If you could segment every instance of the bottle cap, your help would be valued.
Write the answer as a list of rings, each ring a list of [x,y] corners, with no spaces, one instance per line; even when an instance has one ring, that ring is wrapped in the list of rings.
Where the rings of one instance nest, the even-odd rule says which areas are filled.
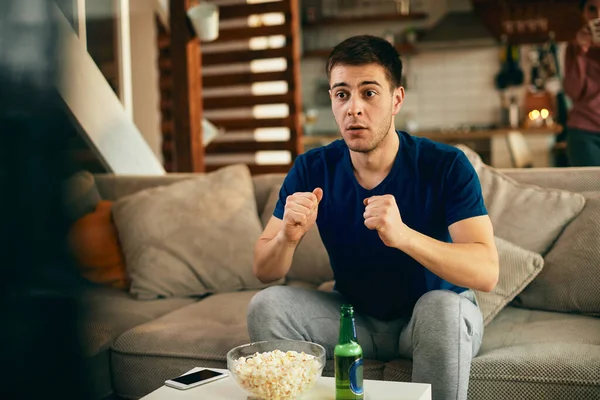
[[[350,304],[343,304],[341,307],[341,311],[343,315],[347,315],[349,316],[353,315],[353,306]]]

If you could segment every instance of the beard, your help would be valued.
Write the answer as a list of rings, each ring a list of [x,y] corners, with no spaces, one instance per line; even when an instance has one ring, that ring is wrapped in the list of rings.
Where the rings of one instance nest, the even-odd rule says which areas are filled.
[[[383,140],[385,139],[389,132],[392,120],[392,115],[390,114],[385,117],[382,123],[376,126],[373,131],[374,134],[367,143],[352,143],[345,139],[346,144],[350,150],[355,152],[360,153],[366,154],[372,152],[378,148]]]

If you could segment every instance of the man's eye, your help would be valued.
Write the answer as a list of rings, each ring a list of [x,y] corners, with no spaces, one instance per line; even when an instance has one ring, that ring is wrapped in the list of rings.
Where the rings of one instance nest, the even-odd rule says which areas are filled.
[[[337,98],[342,99],[346,97],[346,94],[343,92],[337,92],[336,95]]]
[[[370,90],[366,92],[366,96],[368,97],[372,97],[376,95],[377,93],[376,91]]]

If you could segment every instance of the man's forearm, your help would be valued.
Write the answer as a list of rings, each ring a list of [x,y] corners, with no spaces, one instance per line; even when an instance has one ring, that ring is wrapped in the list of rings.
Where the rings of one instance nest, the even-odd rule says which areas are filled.
[[[289,242],[285,240],[281,232],[271,239],[260,239],[255,247],[253,271],[256,277],[263,283],[268,283],[279,279],[285,276],[290,269],[294,253],[298,243],[296,242]]]
[[[408,239],[401,250],[438,276],[455,285],[482,291],[490,291],[495,287],[498,277],[498,264],[497,253],[482,243],[445,243],[429,237],[411,229]]]

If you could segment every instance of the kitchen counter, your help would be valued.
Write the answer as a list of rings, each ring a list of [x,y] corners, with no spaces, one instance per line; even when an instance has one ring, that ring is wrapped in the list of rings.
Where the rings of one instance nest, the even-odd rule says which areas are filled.
[[[491,129],[477,129],[469,131],[421,131],[411,134],[415,136],[428,138],[432,140],[448,144],[464,144],[472,148],[479,153],[485,163],[499,167],[508,167],[511,165],[506,165],[509,158],[505,143],[507,134],[513,131],[517,131],[521,133],[529,140],[535,138],[552,138],[563,129],[559,124],[551,127],[547,127],[520,129],[501,128]],[[306,151],[316,147],[326,145],[342,137],[336,132],[335,134],[323,132],[302,137],[305,152]]]
[[[419,131],[415,133],[411,133],[412,136],[425,137],[435,141],[440,141],[444,142],[477,139],[490,139],[495,136],[503,136],[513,131],[517,131],[525,135],[553,135],[561,132],[562,127],[558,125],[551,127],[531,128],[523,129],[517,129],[501,128],[485,130],[473,130],[468,132],[460,131]],[[337,133],[321,133],[314,135],[303,136],[303,142],[305,146],[320,145],[326,144],[342,137]]]

